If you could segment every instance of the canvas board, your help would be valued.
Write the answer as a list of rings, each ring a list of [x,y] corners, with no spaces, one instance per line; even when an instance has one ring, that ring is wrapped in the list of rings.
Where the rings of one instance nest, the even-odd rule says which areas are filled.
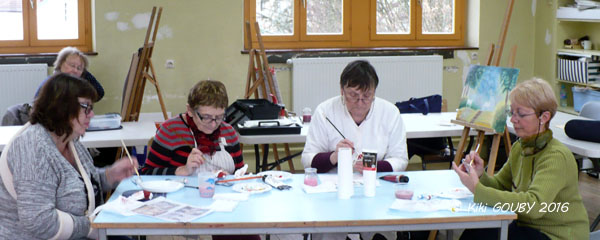
[[[505,128],[507,116],[508,96],[511,90],[515,87],[520,69],[489,66],[471,65],[464,83],[463,89],[456,118],[457,120],[487,129],[492,129],[497,133],[503,133]]]

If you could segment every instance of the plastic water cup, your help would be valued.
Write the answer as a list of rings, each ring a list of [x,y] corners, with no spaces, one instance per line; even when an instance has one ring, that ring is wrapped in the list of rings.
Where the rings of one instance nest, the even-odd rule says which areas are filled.
[[[200,196],[206,198],[212,198],[215,192],[215,184],[216,178],[214,174],[210,172],[201,172],[199,173],[198,174],[198,187]]]
[[[317,168],[306,168],[305,171],[304,180],[304,184],[310,186],[317,186],[318,184]]]
[[[412,199],[414,192],[411,188],[410,190],[410,185],[406,183],[399,183],[394,185],[394,193],[396,198],[399,199],[404,199],[408,200]]]

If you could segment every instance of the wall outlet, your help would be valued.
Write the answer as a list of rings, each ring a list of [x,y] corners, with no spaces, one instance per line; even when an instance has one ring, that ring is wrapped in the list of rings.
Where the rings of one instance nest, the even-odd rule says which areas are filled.
[[[174,60],[170,59],[167,59],[165,65],[166,68],[169,69],[173,69],[174,67]]]
[[[478,53],[476,52],[471,52],[471,56],[470,57],[472,61],[477,61],[478,59]]]

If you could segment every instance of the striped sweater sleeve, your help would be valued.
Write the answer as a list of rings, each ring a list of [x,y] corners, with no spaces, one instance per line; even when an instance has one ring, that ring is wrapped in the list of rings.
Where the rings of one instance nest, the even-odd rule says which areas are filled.
[[[141,170],[141,174],[152,175],[175,175],[177,167],[185,165],[187,161],[187,158],[194,145],[193,137],[186,125],[178,116],[163,123],[157,132],[152,143],[145,163]]]
[[[236,170],[244,166],[243,156],[240,143],[239,142],[239,138],[238,134],[232,126],[226,123],[222,123],[220,131],[221,131],[221,137],[225,138],[227,144],[225,147],[225,151],[227,151],[231,156],[233,158],[235,169]]]

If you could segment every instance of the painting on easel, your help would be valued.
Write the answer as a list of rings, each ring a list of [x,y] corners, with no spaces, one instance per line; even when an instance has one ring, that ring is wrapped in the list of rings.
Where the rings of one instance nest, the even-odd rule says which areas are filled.
[[[492,129],[497,133],[502,133],[505,127],[507,116],[506,112],[509,92],[513,89],[516,84],[520,69],[489,66],[471,65],[465,81],[456,119],[479,126],[486,129]]]

